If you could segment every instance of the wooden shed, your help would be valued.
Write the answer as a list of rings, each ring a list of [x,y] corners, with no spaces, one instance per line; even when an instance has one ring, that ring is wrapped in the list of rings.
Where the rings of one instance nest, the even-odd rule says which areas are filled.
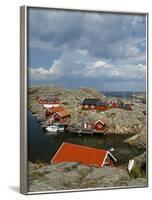
[[[96,132],[103,132],[105,130],[108,120],[107,118],[103,117],[99,118],[101,119],[94,121],[96,120],[89,122],[91,121],[85,121],[81,123],[81,128],[84,129],[93,129],[95,133]]]
[[[55,163],[68,162],[76,162],[81,163],[87,165],[91,165],[99,167],[102,167],[106,165],[109,166],[113,166],[113,163],[117,161],[116,159],[109,151],[95,148],[85,146],[74,144],[64,142],[59,149],[51,161],[51,163]]]
[[[95,127],[96,131],[102,131],[106,128],[107,122],[108,121],[107,118],[104,117],[95,122]]]
[[[96,98],[86,98],[82,101],[81,106],[81,108],[85,110],[96,110],[96,107],[99,106],[100,106],[101,102],[101,100]]]
[[[107,102],[104,102],[97,98],[85,98],[82,102],[80,106],[81,109],[86,110],[94,110],[101,111],[105,111],[109,109]]]
[[[59,106],[55,107],[47,108],[45,111],[45,116],[46,118],[51,117],[54,113],[64,111],[65,110],[62,106]]]
[[[68,123],[70,119],[70,113],[66,110],[61,111],[57,112],[52,115],[52,119],[53,123],[57,123],[56,122],[63,124],[64,123]]]

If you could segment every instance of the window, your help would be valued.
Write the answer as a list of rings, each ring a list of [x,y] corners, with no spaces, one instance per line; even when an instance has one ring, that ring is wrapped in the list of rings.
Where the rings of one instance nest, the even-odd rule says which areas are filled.
[[[85,108],[88,108],[88,105],[85,105]]]

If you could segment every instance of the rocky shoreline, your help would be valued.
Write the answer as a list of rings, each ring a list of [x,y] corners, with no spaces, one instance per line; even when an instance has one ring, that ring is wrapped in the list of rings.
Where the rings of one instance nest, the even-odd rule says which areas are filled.
[[[119,98],[113,97],[109,98],[105,96],[100,92],[94,89],[81,87],[81,88],[74,90],[65,89],[63,88],[52,85],[48,86],[42,86],[32,87],[28,89],[28,107],[31,112],[37,115],[38,120],[45,120],[44,111],[41,105],[37,101],[38,98],[52,94],[58,96],[60,100],[60,105],[67,109],[71,114],[71,125],[79,124],[81,121],[85,120],[98,119],[102,116],[107,118],[108,120],[106,132],[110,134],[135,134],[137,137],[132,137],[128,140],[125,141],[130,144],[136,146],[139,148],[146,148],[146,137],[147,133],[146,128],[146,103],[142,101],[138,102],[139,98],[142,99],[145,97],[145,94],[140,94],[142,95],[136,97],[135,94],[132,99],[120,99],[121,101],[125,102],[132,104],[132,111],[129,111],[121,109],[114,109],[108,110],[104,112],[99,112],[85,111],[79,108],[79,104],[84,98],[89,97],[99,98],[103,101],[108,100],[117,99]]]
[[[114,188],[119,187],[126,187],[130,186],[135,187],[146,187],[147,185],[147,180],[145,176],[146,175],[140,175],[139,177],[133,176],[134,175],[128,173],[128,172],[125,168],[119,167],[110,167],[106,166],[101,168],[98,168],[94,166],[87,166],[79,163],[73,162],[68,163],[68,162],[61,163],[57,164],[52,164],[44,166],[39,167],[39,165],[29,162],[29,190],[30,192],[45,191],[68,190],[75,189],[103,188],[114,187]],[[140,163],[139,161],[138,164]]]
[[[146,176],[147,172],[146,163],[146,149],[147,141],[146,118],[146,106],[142,95],[139,101],[139,95],[136,99],[135,95],[132,99],[120,99],[122,101],[132,104],[132,111],[125,110],[116,108],[102,112],[97,112],[87,111],[81,110],[78,106],[83,99],[87,97],[94,97],[99,98],[104,101],[109,99],[101,93],[94,89],[88,88],[80,88],[76,90],[70,90],[51,85],[52,86],[45,86],[33,87],[28,89],[28,109],[33,113],[37,115],[38,120],[44,120],[44,111],[41,105],[37,101],[38,98],[42,96],[46,96],[50,94],[56,95],[59,97],[61,106],[69,110],[71,114],[71,125],[77,124],[84,120],[97,119],[102,116],[108,119],[106,134],[116,134],[121,135],[125,134],[129,136],[131,134],[135,135],[123,141],[140,149],[145,149],[145,152],[141,155],[134,158],[135,164],[132,170],[131,174],[129,174],[127,169],[127,165],[114,167],[110,167],[106,166],[102,168],[98,168],[94,166],[86,166],[82,164],[78,163],[44,164],[39,165],[39,164],[29,162],[29,191],[33,192],[36,191],[69,190],[73,189],[119,187],[133,186],[134,187],[147,186],[147,180]],[[112,97],[111,99],[117,99],[119,98]]]

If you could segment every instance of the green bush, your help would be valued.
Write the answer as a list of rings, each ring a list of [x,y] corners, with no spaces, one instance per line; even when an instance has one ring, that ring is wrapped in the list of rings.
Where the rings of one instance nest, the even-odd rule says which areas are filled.
[[[135,166],[134,166],[131,171],[130,176],[134,178],[144,178],[146,175],[145,171],[140,168],[141,167]]]

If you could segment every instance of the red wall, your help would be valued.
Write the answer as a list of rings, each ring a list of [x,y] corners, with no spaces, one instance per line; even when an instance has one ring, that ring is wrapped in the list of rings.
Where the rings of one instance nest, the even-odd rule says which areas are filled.
[[[62,118],[57,112],[54,116],[53,114],[53,118],[55,122],[56,120],[60,123],[65,123],[69,121],[69,116],[65,117]]]
[[[39,100],[39,104],[59,104],[59,101],[57,100]]]
[[[104,130],[104,127],[102,123],[101,122],[97,122],[99,123],[95,124],[95,129],[98,130]],[[100,126],[100,127],[99,128],[99,126]]]
[[[107,157],[105,161],[104,166],[114,166],[113,163],[112,159],[108,156]]]
[[[94,108],[92,108],[89,104],[87,109],[85,106],[86,105],[82,105],[81,109],[82,108],[84,110],[92,110],[105,111],[110,109],[110,107],[106,106],[94,106]]]

